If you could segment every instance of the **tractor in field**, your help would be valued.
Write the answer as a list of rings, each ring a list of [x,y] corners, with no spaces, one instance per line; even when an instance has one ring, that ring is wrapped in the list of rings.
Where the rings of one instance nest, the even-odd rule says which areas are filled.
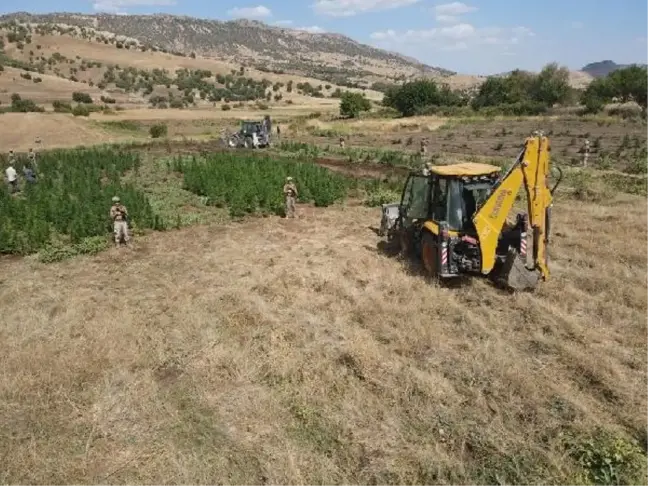
[[[242,121],[240,130],[229,138],[228,143],[229,147],[238,148],[267,148],[271,146],[271,128],[272,128],[270,116],[267,115],[262,121]]]
[[[551,223],[552,196],[562,177],[562,171],[554,186],[550,189],[548,179],[551,170],[548,138],[540,134],[526,139],[523,149],[511,167],[503,174],[500,167],[487,164],[465,163],[433,166],[428,173],[411,172],[405,184],[400,203],[383,204],[380,233],[387,236],[388,241],[395,243],[402,256],[421,259],[426,275],[443,280],[469,274],[483,275],[509,290],[534,290],[540,279],[547,280],[549,276],[547,249]],[[521,187],[525,187],[527,212],[518,214],[513,224],[507,220]],[[531,233],[532,252],[530,264],[527,257],[527,230]]]

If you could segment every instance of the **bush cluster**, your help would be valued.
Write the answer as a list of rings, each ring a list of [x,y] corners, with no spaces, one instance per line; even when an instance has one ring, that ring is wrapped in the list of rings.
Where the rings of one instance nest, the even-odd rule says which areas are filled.
[[[489,115],[506,115],[517,116],[542,114],[556,106],[574,106],[580,104],[585,108],[584,112],[589,113],[600,111],[606,103],[614,101],[626,102],[634,101],[646,111],[647,83],[648,75],[646,67],[632,66],[615,71],[606,77],[594,80],[585,90],[580,91],[570,87],[568,69],[551,62],[537,74],[516,70],[504,76],[492,76],[487,78],[474,93],[464,90],[453,90],[446,85],[440,85],[432,80],[418,80],[385,89],[383,105],[394,109],[403,116],[410,116],[422,114],[464,114],[468,112]]]

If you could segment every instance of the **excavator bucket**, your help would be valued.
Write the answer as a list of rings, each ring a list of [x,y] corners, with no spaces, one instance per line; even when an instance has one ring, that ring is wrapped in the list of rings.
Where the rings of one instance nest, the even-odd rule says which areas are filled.
[[[496,281],[507,289],[516,291],[533,290],[536,288],[540,279],[540,272],[535,269],[530,269],[526,267],[526,262],[515,249],[510,249],[496,277]]]

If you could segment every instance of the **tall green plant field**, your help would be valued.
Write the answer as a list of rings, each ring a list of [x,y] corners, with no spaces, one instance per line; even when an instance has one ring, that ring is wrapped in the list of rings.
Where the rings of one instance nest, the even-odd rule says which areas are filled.
[[[246,214],[263,213],[284,214],[284,200],[282,191],[286,176],[293,176],[299,192],[298,202],[308,203],[312,202],[317,206],[324,207],[344,198],[350,183],[347,178],[311,163],[302,163],[287,159],[253,156],[245,154],[217,153],[204,158],[175,158],[173,164],[173,169],[184,174],[184,188],[207,199],[208,204],[222,207],[227,206],[232,217],[240,217]]]
[[[56,151],[42,154],[38,161],[38,180],[36,184],[28,184],[20,177],[21,192],[11,195],[5,182],[0,188],[0,253],[27,254],[32,253],[55,242],[77,244],[89,237],[108,235],[112,231],[109,213],[112,196],[119,195],[122,202],[128,209],[132,225],[138,228],[163,229],[163,223],[153,211],[145,195],[131,184],[122,182],[122,177],[128,172],[137,171],[141,163],[138,155],[109,149],[84,149],[78,150]],[[20,176],[26,160],[22,158],[15,166]]]

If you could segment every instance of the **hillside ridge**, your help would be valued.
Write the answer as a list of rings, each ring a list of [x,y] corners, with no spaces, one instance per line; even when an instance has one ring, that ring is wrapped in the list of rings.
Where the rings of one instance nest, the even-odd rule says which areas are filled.
[[[15,21],[23,23],[52,24],[62,24],[126,37],[173,52],[219,58],[242,63],[254,67],[293,74],[302,74],[334,82],[338,78],[372,81],[394,81],[420,76],[446,77],[457,73],[440,67],[430,66],[408,56],[367,45],[339,33],[317,33],[266,24],[260,21],[241,19],[225,21],[158,13],[147,15],[88,14],[59,12],[43,14],[33,14],[25,12],[16,12],[0,16],[0,21]]]
[[[641,66],[645,66],[645,64],[634,63],[628,64],[618,64],[610,59],[601,61],[589,63],[582,68],[581,67],[581,71],[586,73],[595,78],[604,77],[617,70],[636,65]]]

